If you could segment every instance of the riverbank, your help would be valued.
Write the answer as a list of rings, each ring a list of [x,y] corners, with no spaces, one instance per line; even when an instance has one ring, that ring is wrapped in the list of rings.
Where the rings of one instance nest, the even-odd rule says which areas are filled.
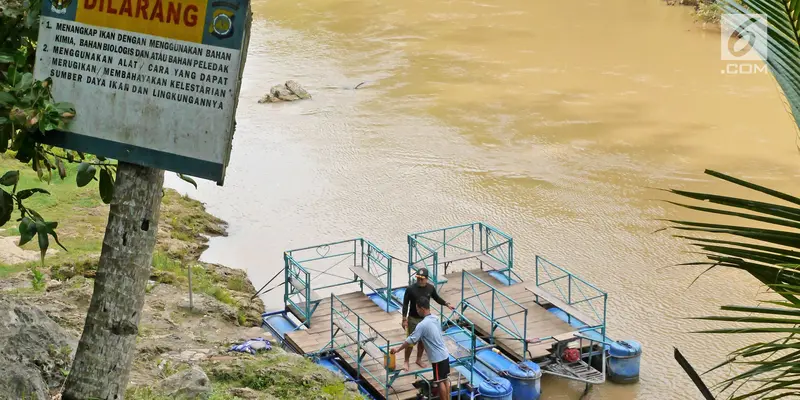
[[[260,299],[249,300],[256,291],[244,271],[198,261],[210,236],[227,235],[225,222],[207,213],[204,204],[165,188],[153,268],[140,324],[127,398],[135,400],[155,400],[185,397],[219,400],[293,398],[348,399],[361,398],[356,388],[348,387],[333,373],[299,356],[285,353],[277,347],[254,355],[228,351],[231,346],[258,337],[271,338],[260,326],[264,306]],[[57,178],[49,185],[39,182],[33,171],[23,169],[11,158],[0,156],[0,171],[20,168],[23,175],[21,189],[36,186],[47,190],[52,194],[31,198],[28,205],[49,220],[59,221],[58,236],[67,249],[50,249],[42,268],[35,245],[16,246],[18,232],[11,221],[0,233],[0,311],[16,317],[0,322],[0,381],[0,397],[50,399],[58,394],[68,371],[84,322],[92,292],[108,211],[99,198],[96,181],[81,189],[76,186],[74,169],[63,182]],[[188,272],[191,268],[192,300],[190,305]],[[11,373],[12,369],[26,373]]]
[[[694,7],[694,14],[697,20],[703,23],[705,27],[717,27],[720,22],[723,11],[722,8],[717,0],[663,0],[669,5],[680,5]]]

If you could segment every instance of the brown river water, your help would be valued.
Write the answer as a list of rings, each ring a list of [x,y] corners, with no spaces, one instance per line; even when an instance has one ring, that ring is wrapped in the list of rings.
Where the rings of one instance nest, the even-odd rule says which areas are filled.
[[[608,334],[614,339],[633,338],[643,343],[641,382],[626,387],[609,383],[593,388],[588,399],[700,399],[671,355],[675,345],[702,371],[714,365],[744,339],[687,333],[699,329],[722,325],[684,319],[714,313],[721,304],[754,302],[759,287],[747,274],[715,270],[689,286],[701,269],[664,267],[695,259],[684,242],[656,230],[665,225],[656,219],[695,216],[658,200],[670,197],[652,188],[680,188],[738,195],[742,190],[702,174],[707,167],[783,190],[796,191],[798,178],[794,128],[773,80],[766,74],[722,75],[718,31],[702,29],[686,7],[668,7],[661,0],[549,1],[298,0],[285,2],[255,0],[253,30],[239,107],[233,152],[224,188],[204,181],[196,191],[169,173],[168,184],[207,203],[209,211],[230,222],[229,237],[213,239],[203,260],[246,269],[258,288],[282,268],[282,250],[362,236],[391,253],[406,259],[406,233],[483,220],[515,237],[515,263],[522,277],[532,279],[534,255],[539,254],[609,292]],[[270,86],[292,78],[312,92],[313,100],[279,104],[256,104]],[[545,376],[542,399],[578,399],[583,387]],[[264,297],[268,308],[281,308],[281,293],[277,290]],[[371,81],[359,90],[347,90],[362,81]],[[712,383],[727,370],[705,378]]]

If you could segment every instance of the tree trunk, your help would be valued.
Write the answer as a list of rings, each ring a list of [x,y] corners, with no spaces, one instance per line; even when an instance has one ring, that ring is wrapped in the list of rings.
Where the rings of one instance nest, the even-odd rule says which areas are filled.
[[[164,171],[127,163],[119,162],[112,201],[92,297],[82,334],[71,370],[68,376],[62,398],[66,400],[78,400],[93,399],[102,400],[123,399],[128,382],[131,364],[134,354],[140,316],[144,303],[146,285],[150,275],[152,256],[156,240],[164,176]]]

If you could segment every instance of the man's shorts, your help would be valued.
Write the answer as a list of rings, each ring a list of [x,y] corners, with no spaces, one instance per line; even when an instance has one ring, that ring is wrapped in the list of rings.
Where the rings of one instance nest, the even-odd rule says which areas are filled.
[[[417,326],[422,320],[421,318],[409,317],[408,316],[408,321],[407,336],[409,336],[413,333]]]
[[[444,380],[448,378],[450,371],[449,357],[442,361],[432,364],[434,382],[439,382]]]

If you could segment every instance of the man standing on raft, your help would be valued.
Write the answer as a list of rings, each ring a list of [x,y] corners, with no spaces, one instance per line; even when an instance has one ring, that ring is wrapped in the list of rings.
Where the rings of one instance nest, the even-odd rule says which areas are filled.
[[[419,342],[420,346],[424,343],[428,351],[429,358],[432,362],[433,376],[433,380],[434,384],[438,384],[439,396],[440,399],[449,399],[450,387],[449,377],[450,365],[449,361],[450,355],[443,338],[441,323],[438,317],[430,313],[430,302],[427,296],[419,299],[415,306],[417,314],[423,316],[422,320],[417,323],[414,330],[401,345],[390,350],[391,354],[395,354],[401,350],[410,350],[413,345]],[[406,352],[407,356],[410,352]]]
[[[429,271],[425,268],[421,268],[417,271],[416,278],[416,284],[409,285],[404,296],[402,312],[402,327],[407,330],[407,335],[411,335],[424,317],[417,311],[417,307],[420,303],[422,299],[426,299],[426,304],[430,304],[429,299],[432,299],[439,304],[447,307],[452,310],[455,308],[439,296],[434,285],[428,283]],[[405,347],[405,361],[403,369],[408,372],[412,350],[415,342]],[[423,342],[418,346],[416,364],[423,368],[427,367],[422,358],[424,347]],[[429,358],[432,356],[429,352]]]

